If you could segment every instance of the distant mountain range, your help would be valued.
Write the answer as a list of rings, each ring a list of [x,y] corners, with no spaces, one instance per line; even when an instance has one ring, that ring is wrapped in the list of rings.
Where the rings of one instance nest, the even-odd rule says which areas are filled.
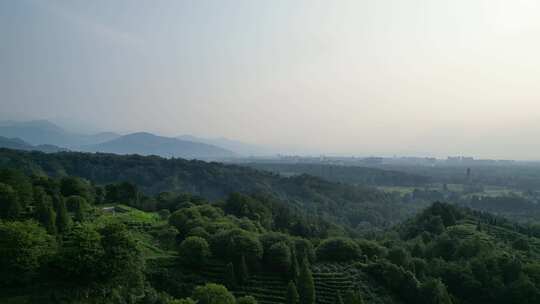
[[[18,138],[32,145],[42,145],[44,144],[60,146],[75,150],[81,146],[95,144],[111,140],[120,136],[119,134],[108,132],[89,135],[83,134],[71,133],[52,123],[46,120],[37,120],[33,121],[22,122],[8,121],[4,121],[0,122],[0,135],[9,138]]]
[[[81,147],[81,150],[89,152],[102,152],[120,154],[158,155],[165,157],[177,157],[191,159],[205,159],[235,157],[233,152],[216,146],[173,138],[154,135],[150,133],[141,132],[118,137],[112,140],[103,143]]]
[[[272,151],[267,148],[224,138],[201,138],[189,135],[183,135],[175,138],[160,136],[144,132],[122,135],[112,132],[106,132],[94,134],[83,134],[67,131],[61,127],[46,120],[36,120],[32,121],[0,121],[0,127],[1,147],[24,150],[37,150],[47,152],[54,152],[66,150],[92,152],[100,152],[122,154],[156,155],[164,157],[176,157],[192,159],[214,159],[229,158],[241,156],[250,156],[273,155]]]
[[[0,148],[5,148],[17,150],[34,151],[39,151],[47,153],[52,153],[66,151],[70,150],[63,148],[57,146],[45,144],[41,145],[37,145],[35,146],[28,143],[18,138],[7,138],[0,135]]]

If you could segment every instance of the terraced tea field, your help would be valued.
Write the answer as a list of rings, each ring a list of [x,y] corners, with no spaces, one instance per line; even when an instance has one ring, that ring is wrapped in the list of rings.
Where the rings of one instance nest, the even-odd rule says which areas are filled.
[[[318,263],[312,266],[316,297],[316,303],[321,304],[333,304],[339,291],[343,297],[349,290],[358,290],[368,303],[396,303],[395,299],[388,298],[388,292],[375,283],[370,281],[370,278],[357,265],[342,263]],[[248,295],[255,297],[260,304],[285,304],[288,280],[279,274],[263,271],[251,274],[246,283],[231,289],[234,295],[238,297]],[[202,284],[206,281],[217,282],[226,285],[230,285],[225,280],[226,265],[221,262],[216,260],[212,260],[196,275],[190,277],[193,281],[192,287],[198,284]]]

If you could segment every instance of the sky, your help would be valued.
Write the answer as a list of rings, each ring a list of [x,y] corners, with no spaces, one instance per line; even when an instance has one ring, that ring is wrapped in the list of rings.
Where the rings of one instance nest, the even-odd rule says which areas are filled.
[[[429,156],[467,155],[481,158],[540,159],[540,2],[533,0],[380,0],[364,1],[272,0],[188,1],[96,0],[90,1],[0,0],[0,119],[48,119],[93,130],[122,132],[147,131],[166,136],[189,134],[206,137],[225,137],[278,148],[285,152],[338,155]]]

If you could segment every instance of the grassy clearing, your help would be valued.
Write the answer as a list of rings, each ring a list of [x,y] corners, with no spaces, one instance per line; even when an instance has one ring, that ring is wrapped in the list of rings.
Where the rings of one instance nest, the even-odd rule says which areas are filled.
[[[99,226],[103,226],[108,223],[115,222],[119,222],[125,224],[130,230],[135,238],[139,243],[141,249],[146,259],[152,259],[174,257],[176,256],[176,251],[166,250],[160,248],[158,241],[152,236],[151,231],[160,227],[166,224],[166,221],[161,219],[157,213],[153,212],[144,212],[128,206],[119,204],[115,205],[98,206],[98,215],[94,222]],[[115,212],[104,211],[104,207],[115,207]]]

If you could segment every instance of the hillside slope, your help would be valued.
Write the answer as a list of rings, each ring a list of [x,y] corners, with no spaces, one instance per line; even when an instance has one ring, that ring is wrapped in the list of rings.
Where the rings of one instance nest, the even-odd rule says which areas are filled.
[[[382,227],[394,223],[415,212],[414,208],[401,203],[395,197],[373,188],[328,182],[319,178],[303,175],[286,178],[271,173],[234,165],[225,165],[220,163],[178,159],[168,159],[152,156],[148,156],[78,153],[73,152],[69,153],[49,154],[17,152],[4,149],[0,151],[0,167],[12,167],[45,174],[52,176],[73,175],[89,179],[99,184],[127,181],[137,185],[147,194],[156,194],[164,191],[187,192],[211,199],[222,199],[232,192],[253,193],[273,196],[288,202],[292,206],[343,224],[355,229],[359,224]]]

